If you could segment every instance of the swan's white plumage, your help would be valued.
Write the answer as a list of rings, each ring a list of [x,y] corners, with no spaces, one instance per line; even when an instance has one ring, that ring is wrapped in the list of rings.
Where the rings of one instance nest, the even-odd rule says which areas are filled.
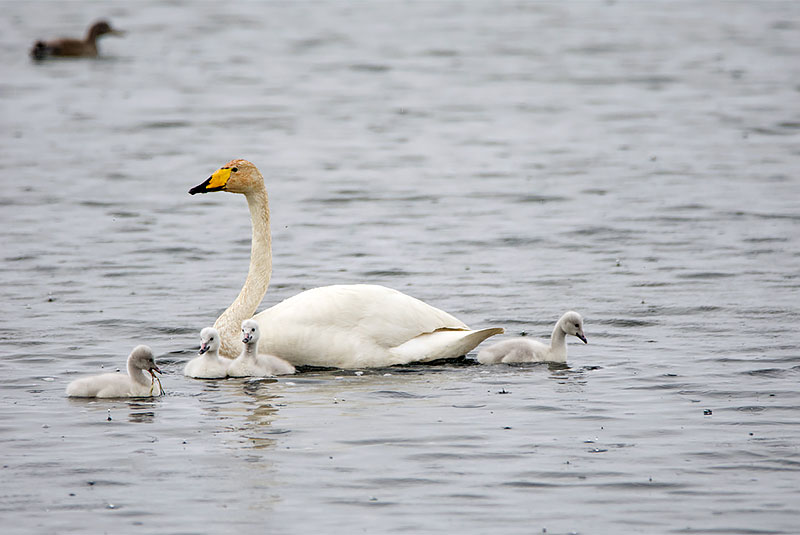
[[[298,294],[254,316],[262,329],[259,351],[276,355],[296,365],[348,368],[377,367],[421,361],[458,357],[467,353],[488,337],[503,332],[499,327],[473,331],[451,315],[403,293],[378,285],[358,284],[321,287]],[[253,164],[245,160],[232,160],[201,184],[190,190],[192,194],[219,190],[244,194],[247,199],[252,221],[251,259],[247,279],[239,295],[214,324],[223,338],[220,354],[231,357],[236,355],[238,329],[242,321],[252,316],[266,292],[271,273],[271,250],[268,199],[262,175]]]
[[[259,324],[253,319],[243,321],[242,326],[244,348],[241,354],[228,366],[227,375],[231,377],[268,377],[278,375],[287,375],[295,373],[295,368],[288,362],[276,356],[258,352],[260,332]]]
[[[328,286],[312,289],[292,297],[254,316],[261,329],[259,351],[278,355],[296,365],[322,366],[344,368],[376,367],[455,357],[465,354],[487,337],[502,331],[501,329],[471,330],[461,321],[443,311],[398,291],[378,285],[357,284]]]
[[[133,349],[127,360],[127,374],[117,373],[109,373],[86,377],[72,381],[66,388],[66,393],[68,397],[102,398],[146,397],[159,396],[163,393],[159,382],[155,381],[153,376],[144,374],[148,370],[159,371],[155,363],[152,350],[148,346],[140,345]]]
[[[484,364],[540,362],[566,363],[567,354],[566,335],[573,335],[587,343],[583,330],[583,319],[577,312],[569,311],[562,316],[555,325],[549,345],[526,337],[520,337],[502,341],[480,350],[477,358],[480,363]]]
[[[218,353],[220,346],[220,336],[218,331],[212,327],[206,327],[201,332],[201,339],[200,356],[196,357],[188,362],[184,369],[184,375],[189,377],[207,379],[223,378],[227,376],[227,369],[231,360],[220,357]]]

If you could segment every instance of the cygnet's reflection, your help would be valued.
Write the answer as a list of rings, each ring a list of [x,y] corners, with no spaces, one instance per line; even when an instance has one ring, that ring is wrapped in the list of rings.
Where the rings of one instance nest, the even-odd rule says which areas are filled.
[[[287,431],[272,429],[272,424],[277,416],[279,395],[272,390],[278,381],[273,378],[249,378],[247,379],[230,379],[223,381],[210,381],[204,385],[204,391],[213,395],[214,401],[203,404],[204,410],[213,421],[227,420],[226,430],[237,434],[240,438],[236,443],[258,449],[275,446],[274,436]]]
[[[156,413],[154,409],[154,402],[129,402],[128,405],[129,412],[128,417],[129,422],[134,423],[153,423],[155,419]]]

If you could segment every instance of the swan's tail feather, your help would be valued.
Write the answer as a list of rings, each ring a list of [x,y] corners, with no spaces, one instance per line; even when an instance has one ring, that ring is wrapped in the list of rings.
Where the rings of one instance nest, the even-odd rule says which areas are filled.
[[[445,329],[420,335],[390,350],[393,357],[393,364],[405,364],[413,362],[420,362],[459,357],[466,354],[477,346],[487,338],[494,335],[504,333],[504,328],[487,328],[479,330],[457,330]]]

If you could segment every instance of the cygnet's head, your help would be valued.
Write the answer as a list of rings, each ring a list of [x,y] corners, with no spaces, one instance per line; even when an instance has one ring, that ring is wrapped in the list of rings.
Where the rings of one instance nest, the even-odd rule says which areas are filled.
[[[222,167],[216,171],[204,182],[189,190],[189,194],[204,193],[219,191],[246,194],[259,188],[263,188],[264,181],[262,176],[254,164],[246,160],[240,159],[235,159],[227,163]]]
[[[583,320],[580,314],[573,311],[569,311],[564,314],[559,321],[562,330],[568,335],[576,336],[586,344],[588,342],[584,334],[583,327]]]
[[[213,327],[206,327],[200,332],[201,341],[201,345],[199,350],[199,354],[202,355],[209,351],[215,352],[219,350],[220,346],[220,339],[219,332]]]
[[[243,336],[242,341],[246,344],[254,343],[258,341],[260,334],[258,323],[252,319],[247,319],[242,324],[242,332]]]
[[[147,371],[153,376],[155,372],[161,373],[161,370],[156,365],[153,352],[150,347],[144,345],[140,345],[135,347],[128,357],[128,361],[134,368]]]

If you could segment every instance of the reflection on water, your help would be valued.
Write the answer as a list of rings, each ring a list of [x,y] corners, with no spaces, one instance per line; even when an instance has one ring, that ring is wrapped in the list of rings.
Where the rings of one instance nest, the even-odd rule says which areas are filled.
[[[236,447],[246,444],[255,449],[264,449],[275,445],[274,435],[285,433],[289,430],[274,429],[272,425],[278,414],[281,396],[274,391],[274,386],[279,382],[273,378],[251,378],[208,381],[203,382],[204,393],[198,397],[208,422],[225,422],[225,426],[220,433],[226,435],[231,434],[237,436]]]
[[[130,399],[110,398],[106,399],[84,398],[66,398],[67,403],[77,409],[88,411],[90,420],[94,422],[115,422],[119,420],[120,413],[127,411],[127,420],[132,423],[152,423],[156,420],[157,410],[162,398],[140,398]]]
[[[252,400],[246,403],[247,408],[246,419],[248,424],[240,429],[243,437],[249,441],[254,449],[264,449],[273,446],[276,442],[272,435],[288,432],[288,430],[264,429],[264,427],[271,427],[279,409],[275,405],[279,397],[268,389],[278,381],[274,379],[251,379],[244,382],[242,390]]]
[[[133,423],[153,423],[156,417],[156,411],[154,410],[156,407],[155,403],[132,402],[128,404],[129,408],[129,421]]]

